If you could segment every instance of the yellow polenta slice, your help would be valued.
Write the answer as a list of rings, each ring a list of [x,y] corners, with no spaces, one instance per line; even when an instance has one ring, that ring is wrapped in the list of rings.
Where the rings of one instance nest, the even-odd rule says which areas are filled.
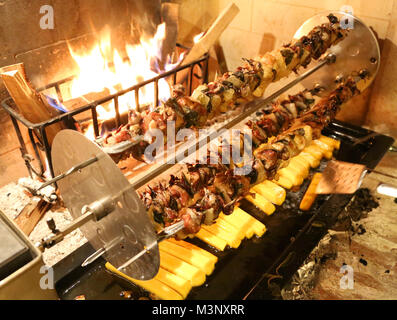
[[[261,210],[268,215],[272,215],[275,211],[276,209],[274,205],[268,200],[261,195],[257,193],[256,192],[254,196],[250,195],[247,195],[245,198]]]
[[[198,268],[168,253],[160,248],[160,266],[168,271],[177,275],[185,279],[190,281],[192,286],[199,286],[205,283],[206,276],[204,272]]]
[[[252,188],[254,192],[258,193],[268,200],[277,205],[282,205],[285,200],[286,196],[286,192],[283,188],[276,184],[272,182],[267,180],[257,185]]]
[[[146,290],[154,294],[158,297],[163,300],[183,300],[183,296],[179,293],[164,283],[154,278],[150,280],[142,281],[144,280],[137,280],[130,277],[126,275],[118,270],[112,265],[106,261],[105,267],[110,271],[132,282]]]
[[[199,232],[197,234],[196,232],[196,237],[212,246],[213,247],[223,252],[227,245],[227,242],[224,240],[218,237],[213,234],[202,228],[201,228]]]
[[[173,255],[178,257],[186,262],[191,264],[197,267],[206,273],[206,275],[210,275],[213,272],[215,264],[210,258],[196,251],[188,249],[168,241],[163,241],[159,243],[159,248]]]
[[[195,245],[185,241],[181,240],[176,240],[175,238],[171,238],[164,241],[169,242],[171,242],[179,246],[181,246],[197,253],[205,256],[211,260],[214,264],[218,261],[218,257],[204,249],[201,248]]]

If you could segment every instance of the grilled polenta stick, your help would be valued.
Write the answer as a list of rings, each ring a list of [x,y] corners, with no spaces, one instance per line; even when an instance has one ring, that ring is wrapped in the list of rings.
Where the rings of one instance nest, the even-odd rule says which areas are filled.
[[[298,155],[299,156],[294,157],[291,161],[297,163],[298,163],[302,166],[307,170],[308,173],[311,167],[310,162],[306,159],[305,158]]]
[[[261,210],[266,214],[270,216],[271,215],[273,214],[276,209],[274,205],[268,200],[261,195],[257,193],[256,192],[254,196],[251,195],[247,195],[245,198]]]
[[[254,192],[258,193],[271,202],[276,205],[282,205],[285,200],[286,196],[286,192],[283,188],[276,184],[270,181],[267,180],[263,182],[254,186],[252,189]]]
[[[253,222],[250,228],[256,236],[260,238],[261,237],[265,234],[267,230],[265,225],[259,221],[257,220]]]
[[[321,179],[321,173],[315,173],[309,186],[300,204],[300,210],[304,211],[308,211],[311,207],[315,200],[317,195],[316,190],[317,186]]]
[[[260,237],[266,232],[266,228],[265,225],[240,208],[236,207],[233,213],[236,217],[238,219],[240,219],[240,221],[245,221],[245,220],[250,222],[250,225],[248,234],[251,234],[251,232]]]
[[[108,262],[106,262],[105,266],[108,270],[129,281],[141,287],[149,292],[153,293],[159,298],[163,300],[183,300],[183,296],[179,293],[164,283],[154,278],[150,280],[144,281],[134,279],[126,275],[118,270],[112,265]]]
[[[311,167],[313,168],[317,168],[320,164],[321,157],[320,159],[317,159],[317,158],[307,151],[304,150],[297,156],[302,158],[306,161],[309,162]]]
[[[169,286],[171,288],[176,291],[185,299],[189,293],[192,288],[191,282],[190,281],[183,278],[160,267],[158,272],[154,279],[158,280]]]
[[[196,237],[210,245],[215,248],[223,252],[227,245],[227,243],[225,240],[202,228],[201,228],[199,232],[197,234],[196,232]]]
[[[325,136],[322,135],[319,140],[329,145],[338,150],[339,150],[340,146],[340,141],[329,137]]]
[[[309,147],[314,149],[318,151],[319,152],[321,152],[324,157],[329,160],[330,159],[332,159],[333,153],[333,152],[321,147],[313,140],[310,146]]]
[[[229,233],[223,229],[216,223],[213,224],[209,226],[207,225],[202,225],[202,228],[207,231],[226,241],[228,245],[232,248],[237,248],[239,247],[241,243],[241,239],[239,239],[238,235]]]
[[[304,179],[300,172],[295,170],[295,169],[290,167],[286,167],[279,170],[278,173],[280,176],[286,178],[291,181],[293,186],[298,186],[302,184]]]
[[[205,256],[215,264],[218,260],[218,257],[207,251],[203,249],[188,242],[181,240],[177,240],[174,238],[170,238],[164,241],[169,242],[170,242],[177,245],[187,249],[199,255]]]
[[[244,232],[240,229],[238,229],[234,226],[228,222],[222,219],[217,219],[216,224],[218,225],[228,232],[234,235],[236,235],[239,240],[243,240],[245,237],[245,236]]]
[[[235,217],[234,212],[232,214],[228,215],[226,215],[222,213],[220,214],[218,219],[220,219],[226,221],[226,222],[231,224],[235,227],[239,229],[244,235],[245,238],[247,234],[247,232],[250,226],[250,222],[248,221],[246,221],[242,222]]]
[[[286,189],[291,189],[293,187],[293,183],[287,178],[283,176],[279,176],[278,178],[273,180],[274,183],[276,183],[282,187]]]
[[[292,123],[288,123],[289,128],[254,150],[251,169],[248,174],[236,174],[236,167],[233,162],[228,165],[221,162],[219,157],[213,157],[212,151],[208,153],[204,163],[198,162],[187,167],[189,176],[183,175],[179,177],[171,176],[169,186],[161,186],[155,189],[149,188],[142,197],[152,211],[154,220],[165,225],[169,225],[176,221],[184,220],[184,228],[177,236],[181,238],[197,233],[202,225],[211,225],[220,215],[222,211],[226,214],[232,213],[233,208],[236,203],[248,194],[251,186],[266,180],[278,179],[278,175],[286,180],[290,180],[294,187],[302,184],[308,170],[292,163],[289,167],[287,162],[298,155],[309,162],[312,167],[317,167],[324,155],[328,157],[332,156],[331,152],[313,143],[313,131],[316,134],[334,118],[341,105],[356,95],[360,93],[357,87],[357,77],[350,77],[344,81],[330,94]],[[198,236],[208,242],[213,235],[204,228]],[[235,214],[231,214],[229,222],[239,228],[241,221],[237,224],[233,222]],[[241,152],[241,138],[239,145],[227,146],[234,150],[240,148]],[[228,242],[223,241],[224,245],[214,244],[222,251]],[[252,237],[252,229],[248,228],[246,232],[247,237]],[[362,74],[359,79],[365,79],[366,75]],[[214,237],[219,241],[224,240],[219,237]],[[283,116],[279,114],[281,124]],[[227,219],[222,214],[220,218]],[[212,162],[207,160],[217,160]]]
[[[323,157],[323,151],[320,149],[315,145],[311,144],[311,145],[305,148],[304,151],[305,152],[307,152],[314,156],[317,160],[321,161],[321,160]]]
[[[297,171],[301,172],[301,175],[305,178],[307,178],[309,176],[309,172],[310,166],[307,166],[303,164],[299,161],[300,160],[295,158],[297,157],[295,157],[289,162],[288,167],[294,168]]]
[[[178,257],[186,262],[191,264],[195,266],[204,271],[206,275],[210,275],[213,271],[215,266],[215,262],[214,262],[208,257],[197,252],[183,247],[168,241],[163,241],[159,243],[159,247],[170,254]]]
[[[320,148],[328,152],[329,152],[333,153],[334,147],[333,145],[330,145],[324,142],[319,139],[315,140],[313,140],[313,143],[317,145]]]
[[[222,213],[221,212],[220,217],[229,221],[235,225],[236,226],[241,226],[245,233],[245,237],[249,239],[252,238],[253,234],[254,234],[253,230],[250,229],[251,225],[251,220],[245,217],[241,217],[238,213],[239,209],[240,211],[241,209],[237,207],[235,207],[233,211],[230,215],[226,215]]]
[[[198,268],[168,253],[160,248],[160,266],[168,271],[177,275],[185,279],[190,281],[193,287],[197,286],[201,286],[205,282],[206,276],[204,272]]]
[[[238,208],[240,207],[235,207],[232,213],[228,215],[226,215],[223,213],[220,214],[220,217],[228,221],[234,225],[238,227],[239,226],[241,226],[241,231],[242,229],[244,233],[246,238],[251,239],[254,234],[252,230],[250,230],[251,224],[251,220],[244,217],[241,217],[237,212],[242,209]]]

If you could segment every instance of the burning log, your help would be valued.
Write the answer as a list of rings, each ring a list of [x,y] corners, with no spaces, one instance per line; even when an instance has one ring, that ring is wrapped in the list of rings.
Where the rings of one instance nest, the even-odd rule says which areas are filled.
[[[1,76],[6,87],[10,95],[14,101],[20,113],[29,121],[35,124],[48,120],[57,115],[52,107],[48,103],[44,97],[33,89],[26,78],[22,63],[18,65],[11,66],[1,69]],[[50,145],[51,145],[54,138],[57,133],[65,127],[59,122],[47,127],[46,129],[47,138]]]

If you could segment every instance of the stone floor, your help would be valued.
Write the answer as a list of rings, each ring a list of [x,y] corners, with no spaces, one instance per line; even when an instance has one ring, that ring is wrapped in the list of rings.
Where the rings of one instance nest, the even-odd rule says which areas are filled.
[[[322,240],[317,248],[312,253],[306,262],[294,276],[291,282],[283,291],[283,299],[342,299],[346,300],[355,299],[397,299],[397,200],[377,193],[376,188],[380,182],[390,183],[397,186],[397,181],[372,172],[365,180],[362,187],[370,189],[380,205],[357,222],[352,222],[352,229],[348,231],[332,231]],[[389,153],[378,166],[376,170],[397,176],[397,154]],[[340,282],[342,277],[341,268],[344,264],[353,268],[353,289],[341,289]]]

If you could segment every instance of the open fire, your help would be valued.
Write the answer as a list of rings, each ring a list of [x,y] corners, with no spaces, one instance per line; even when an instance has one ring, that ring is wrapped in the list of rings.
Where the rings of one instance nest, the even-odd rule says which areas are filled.
[[[125,49],[126,57],[122,57],[121,53],[116,49],[112,48],[110,28],[106,27],[99,34],[99,38],[96,44],[87,52],[80,53],[78,49],[69,46],[70,53],[78,66],[78,74],[71,84],[69,90],[69,99],[81,97],[87,94],[105,92],[112,94],[154,77],[177,66],[184,57],[184,52],[176,57],[168,55],[164,61],[160,61],[161,57],[163,42],[165,38],[165,23],[161,23],[153,37],[141,36],[139,44],[126,44]],[[139,90],[139,105],[154,105],[155,90],[154,83],[150,83]],[[119,113],[123,114],[137,107],[133,90],[119,97]],[[97,106],[98,121],[102,121],[116,117],[113,99],[106,105]],[[158,80],[158,93],[159,101],[168,99],[170,95],[170,87],[165,78]],[[93,141],[95,137],[93,125],[91,123],[86,130],[85,135]]]

